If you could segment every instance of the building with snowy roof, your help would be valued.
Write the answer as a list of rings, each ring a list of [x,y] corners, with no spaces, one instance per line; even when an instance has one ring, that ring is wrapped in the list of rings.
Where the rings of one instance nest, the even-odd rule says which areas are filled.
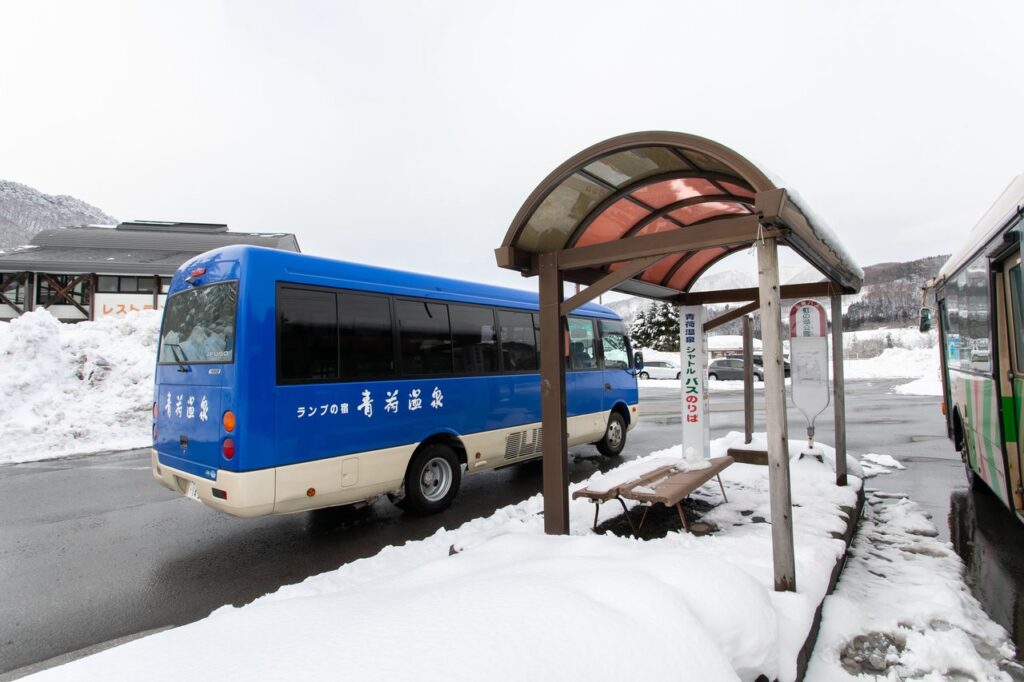
[[[299,252],[299,246],[294,233],[248,233],[232,232],[223,224],[145,221],[121,222],[116,227],[104,226],[72,227],[39,232],[29,245],[0,253],[0,320],[11,319],[31,310],[44,308],[63,321],[74,322],[109,315],[122,315],[130,311],[162,308],[171,276],[183,264],[200,253],[224,246],[246,244]]]

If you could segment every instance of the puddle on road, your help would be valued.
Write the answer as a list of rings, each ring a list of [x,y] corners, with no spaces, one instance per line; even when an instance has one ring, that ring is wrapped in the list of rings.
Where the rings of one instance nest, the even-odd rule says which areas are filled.
[[[1010,634],[1017,649],[1016,660],[1024,660],[1024,588],[1024,525],[1015,518],[989,490],[980,488],[976,490],[962,490],[954,492],[950,499],[949,523],[951,543],[966,565],[966,578],[972,592],[992,619],[1004,627]]]

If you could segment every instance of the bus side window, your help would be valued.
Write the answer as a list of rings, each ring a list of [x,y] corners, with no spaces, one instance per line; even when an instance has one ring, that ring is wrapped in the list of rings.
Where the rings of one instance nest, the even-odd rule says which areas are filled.
[[[569,317],[568,321],[569,331],[569,344],[570,370],[592,369],[597,367],[596,354],[596,338],[593,323],[590,319]]]
[[[422,301],[395,300],[395,309],[398,323],[401,367],[403,375],[451,375],[453,370],[451,336],[447,305]]]
[[[478,374],[494,372],[497,368],[497,351],[493,309],[474,306],[452,305],[448,306],[451,320],[454,369],[456,374]]]
[[[498,315],[502,353],[502,370],[506,372],[513,372],[536,371],[538,367],[536,335],[534,325],[534,316],[529,313],[499,310]]]
[[[631,354],[628,340],[625,334],[625,328],[623,322],[608,320],[600,320],[599,325],[601,333],[603,362],[604,369],[630,369]]]
[[[338,343],[337,312],[334,293],[286,288],[280,288],[278,314],[279,318],[278,371],[280,380],[290,382],[312,381],[336,378],[338,373]]]
[[[347,379],[394,376],[396,370],[393,346],[393,333],[389,300],[383,296],[338,292],[338,312],[340,343],[341,379]]]

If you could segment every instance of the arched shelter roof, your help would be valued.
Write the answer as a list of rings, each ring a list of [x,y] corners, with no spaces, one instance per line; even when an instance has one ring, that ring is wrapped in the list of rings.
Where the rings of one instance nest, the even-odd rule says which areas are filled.
[[[559,267],[567,281],[589,285],[618,270],[623,278],[612,289],[661,300],[679,300],[708,268],[732,253],[748,248],[757,239],[769,234],[789,246],[822,273],[836,293],[858,292],[864,275],[829,228],[808,209],[794,191],[780,186],[764,171],[728,147],[702,137],[674,132],[639,132],[616,137],[589,147],[560,165],[541,182],[520,208],[496,254],[499,266],[536,275],[538,255],[559,253]]]

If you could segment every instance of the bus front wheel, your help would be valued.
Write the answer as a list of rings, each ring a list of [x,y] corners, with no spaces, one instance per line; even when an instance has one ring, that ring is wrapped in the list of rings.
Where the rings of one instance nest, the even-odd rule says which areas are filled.
[[[404,507],[412,512],[423,515],[436,513],[448,508],[457,494],[461,479],[461,467],[458,457],[449,447],[439,444],[433,444],[422,449],[413,458],[406,473]]]
[[[627,429],[623,418],[620,413],[613,411],[610,416],[604,437],[595,444],[601,454],[607,456],[612,457],[620,455],[625,446]]]

